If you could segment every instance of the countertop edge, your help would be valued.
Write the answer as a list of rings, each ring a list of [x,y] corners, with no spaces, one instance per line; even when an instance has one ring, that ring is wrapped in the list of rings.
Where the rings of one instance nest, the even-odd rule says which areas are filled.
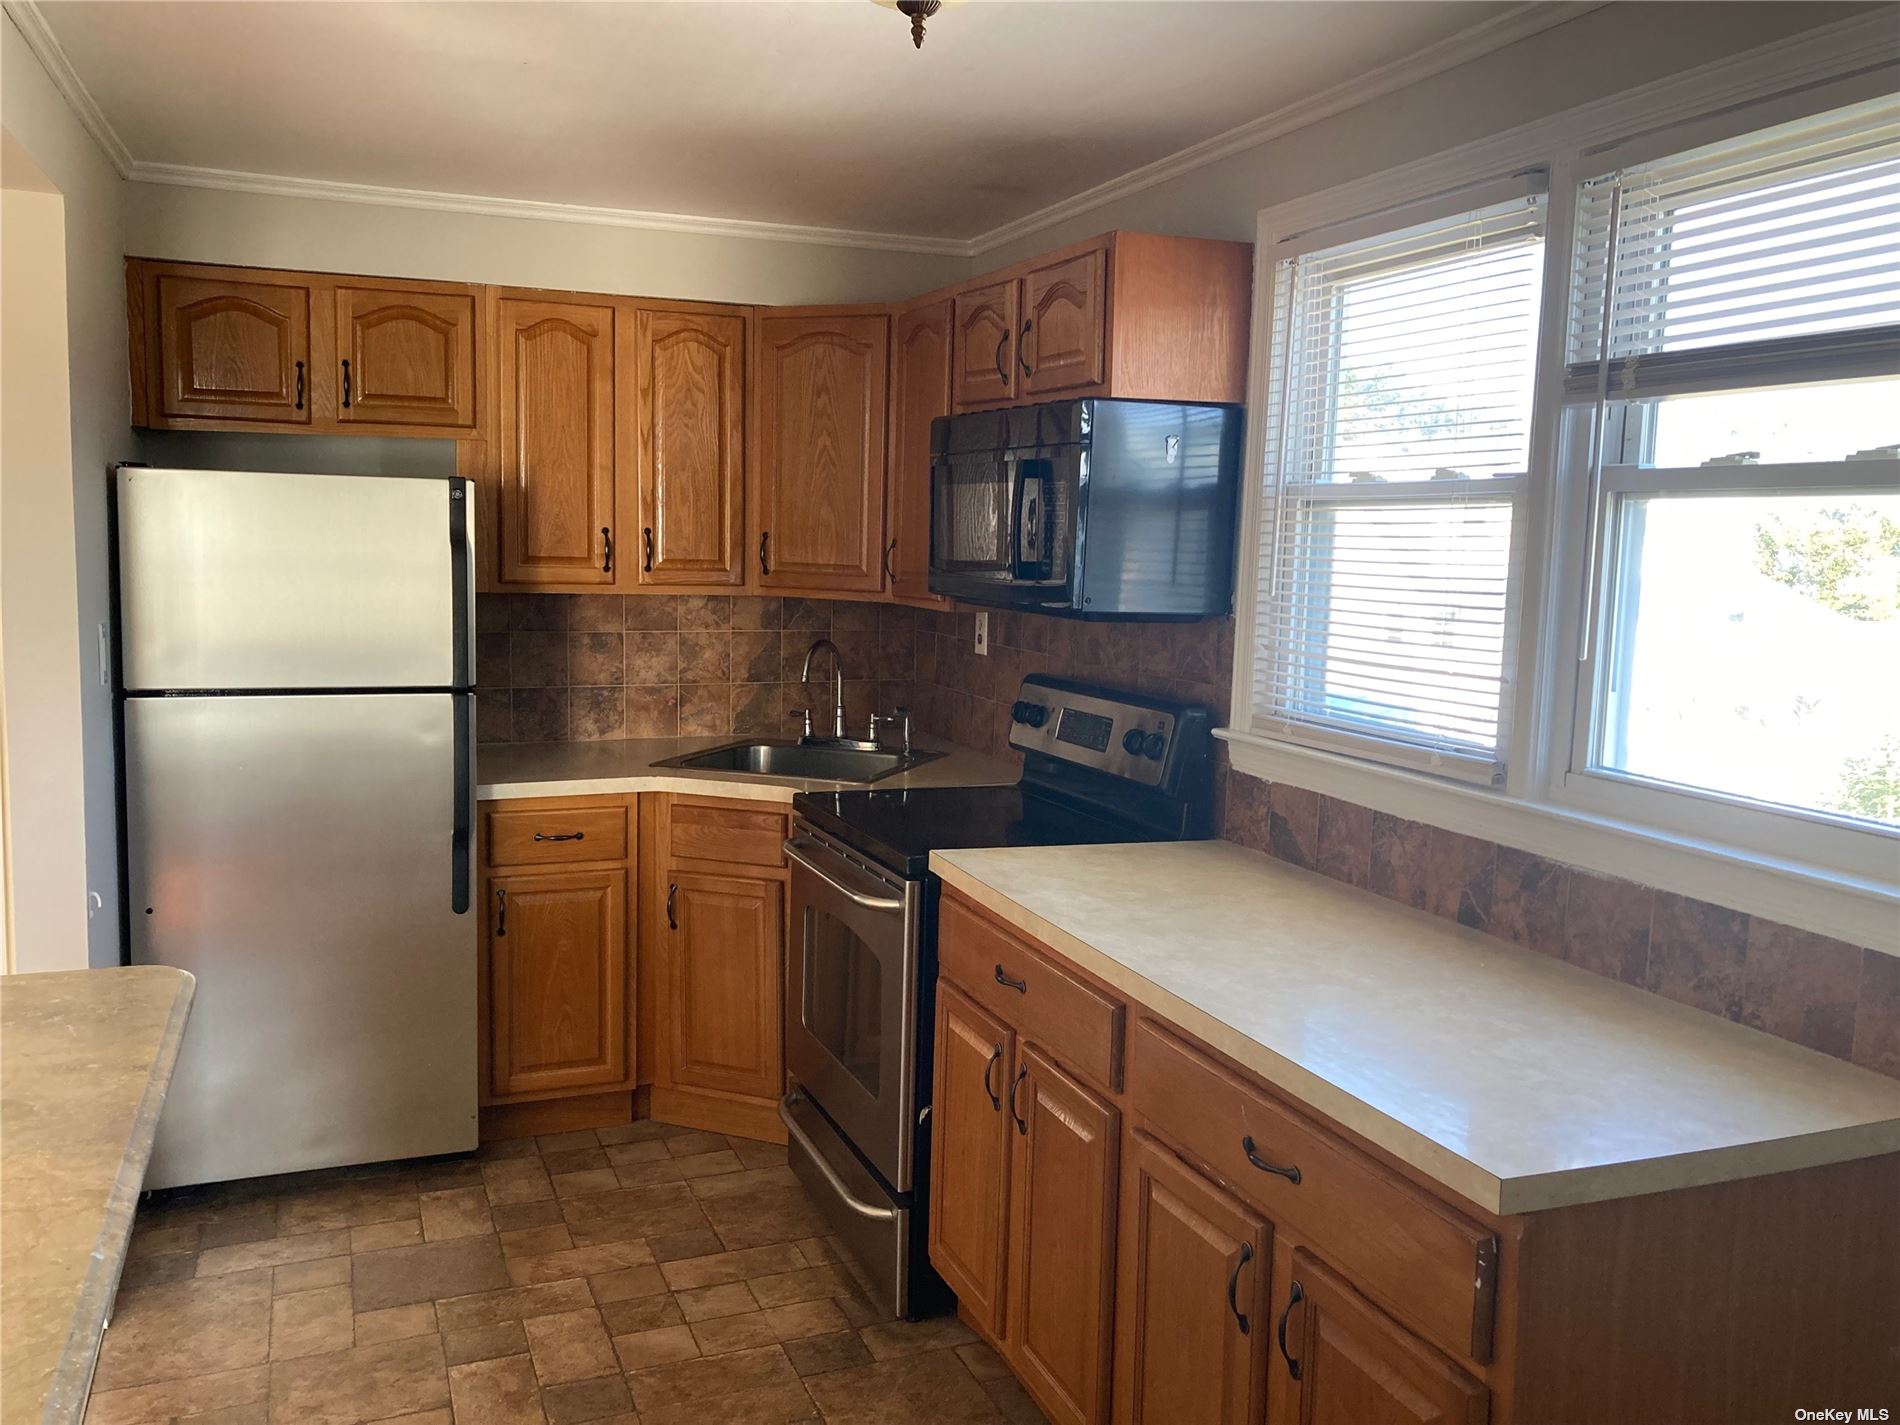
[[[83,1419],[110,1309],[126,1259],[136,1208],[153,1147],[159,1117],[169,1089],[195,993],[195,975],[177,969],[180,979],[147,1083],[133,1118],[125,1153],[103,1212],[100,1232],[72,1314],[67,1341],[47,1388],[43,1419],[50,1425],[78,1425]]]
[[[620,777],[554,779],[478,784],[475,791],[477,801],[489,801],[663,792],[790,804],[795,796],[809,788],[832,790],[844,787],[856,789],[855,784],[831,783],[812,784],[782,780],[738,781],[715,775],[671,775],[660,772],[643,772]],[[865,786],[875,788],[876,782]]]

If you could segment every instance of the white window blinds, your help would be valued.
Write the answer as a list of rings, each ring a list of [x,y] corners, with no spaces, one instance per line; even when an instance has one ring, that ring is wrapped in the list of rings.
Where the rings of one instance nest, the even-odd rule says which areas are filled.
[[[1485,782],[1501,780],[1517,507],[1528,461],[1545,230],[1541,174],[1514,181],[1519,197],[1284,258],[1276,265],[1253,699],[1254,731]]]
[[[1888,96],[1732,140],[1617,169],[1581,186],[1567,340],[1570,395],[1646,396],[1869,375],[1900,369],[1900,309],[1894,280],[1900,273],[1900,97]]]

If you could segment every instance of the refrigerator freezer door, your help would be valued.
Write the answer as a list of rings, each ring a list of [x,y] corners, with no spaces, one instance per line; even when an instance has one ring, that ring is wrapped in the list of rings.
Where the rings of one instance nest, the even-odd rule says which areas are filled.
[[[132,961],[185,968],[197,977],[196,998],[157,1137],[146,1186],[158,1187],[469,1150],[476,1146],[477,917],[455,911],[456,707],[468,694],[388,694],[131,698],[125,702],[127,885]]]
[[[119,468],[116,475],[123,685],[130,691],[468,686],[472,624],[469,497],[465,480]]]

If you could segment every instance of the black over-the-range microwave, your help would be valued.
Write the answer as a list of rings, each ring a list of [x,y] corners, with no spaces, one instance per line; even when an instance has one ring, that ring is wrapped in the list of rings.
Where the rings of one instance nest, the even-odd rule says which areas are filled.
[[[1227,614],[1232,606],[1242,421],[1239,407],[1104,399],[1074,399],[1035,406],[941,417],[932,426],[930,590],[959,600],[1081,618],[1188,620]]]

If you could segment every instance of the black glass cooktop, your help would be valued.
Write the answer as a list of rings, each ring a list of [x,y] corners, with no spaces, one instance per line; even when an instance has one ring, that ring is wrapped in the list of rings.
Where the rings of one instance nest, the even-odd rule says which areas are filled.
[[[1100,844],[1154,840],[1154,832],[1130,823],[1105,819],[1012,785],[1008,786],[802,793],[794,799],[794,810],[813,826],[898,873],[912,879],[924,876],[930,851],[969,848]]]

